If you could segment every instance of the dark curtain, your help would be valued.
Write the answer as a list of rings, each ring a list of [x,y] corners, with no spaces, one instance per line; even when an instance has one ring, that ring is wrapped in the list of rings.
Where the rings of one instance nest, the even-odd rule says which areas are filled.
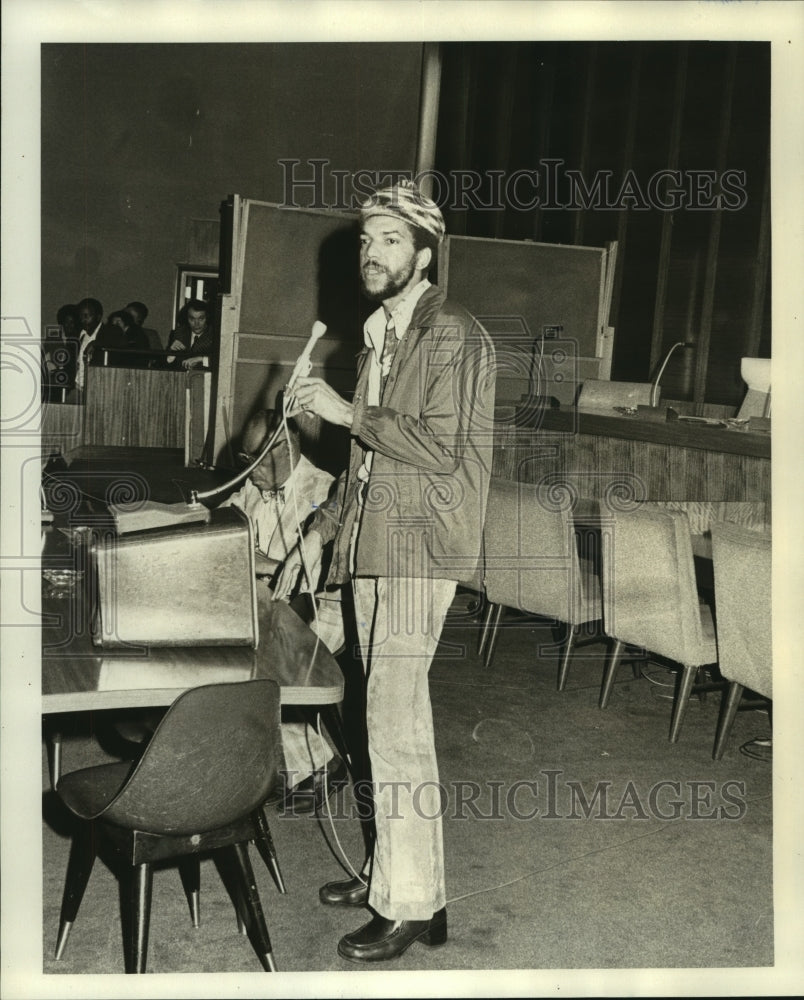
[[[770,106],[770,46],[766,43],[651,42],[481,43],[443,43],[441,94],[435,166],[449,234],[597,246],[616,240],[619,248],[610,322],[616,329],[612,379],[644,381],[653,375],[667,349],[677,340],[694,342],[697,350],[676,352],[663,380],[664,397],[738,406],[745,389],[739,375],[739,358],[745,355],[770,356],[770,242],[768,186]],[[658,171],[680,170],[688,191],[697,171],[715,172],[717,193],[726,170],[741,179],[725,210],[657,207],[649,185]],[[575,170],[587,189],[586,206],[567,173]],[[706,206],[706,177],[698,201]],[[536,170],[538,188],[525,174]]]

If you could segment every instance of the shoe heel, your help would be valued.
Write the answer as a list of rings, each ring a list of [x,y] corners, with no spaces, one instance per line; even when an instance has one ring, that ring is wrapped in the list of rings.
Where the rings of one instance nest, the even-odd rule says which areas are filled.
[[[447,925],[446,912],[445,908],[435,913],[431,920],[428,929],[422,939],[425,944],[429,946],[436,946],[444,944],[447,939]]]

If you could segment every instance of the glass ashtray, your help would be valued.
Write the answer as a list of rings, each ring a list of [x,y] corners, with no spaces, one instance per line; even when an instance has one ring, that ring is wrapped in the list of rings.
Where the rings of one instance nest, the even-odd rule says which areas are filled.
[[[66,569],[49,569],[43,570],[43,577],[49,586],[49,596],[56,597],[65,596],[73,593],[77,585],[83,580],[84,574],[84,570]]]

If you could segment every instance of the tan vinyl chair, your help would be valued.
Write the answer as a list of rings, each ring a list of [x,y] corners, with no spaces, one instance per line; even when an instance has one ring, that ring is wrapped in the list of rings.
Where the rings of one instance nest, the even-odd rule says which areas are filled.
[[[689,523],[685,512],[647,507],[631,511],[614,513],[611,532],[606,534],[602,548],[604,631],[616,641],[605,671],[600,700],[601,709],[608,705],[618,666],[625,646],[637,646],[681,665],[671,719],[670,742],[678,740],[686,709],[699,669],[717,662],[717,650],[711,610],[700,602],[696,581]]]
[[[728,737],[745,689],[756,693],[764,702],[772,699],[771,539],[771,533],[751,530],[735,524],[717,522],[711,527],[714,576],[717,637],[720,673],[730,683],[722,706],[712,757],[719,760],[723,755]]]
[[[560,658],[558,689],[563,690],[573,651],[579,643],[578,636],[582,626],[601,620],[602,612],[599,578],[590,563],[579,558],[572,519],[567,511],[552,509],[539,488],[531,484],[492,478],[484,534],[484,580],[487,605],[480,645],[480,652],[487,667],[491,665],[500,624],[506,607],[545,617],[566,625],[567,632]]]

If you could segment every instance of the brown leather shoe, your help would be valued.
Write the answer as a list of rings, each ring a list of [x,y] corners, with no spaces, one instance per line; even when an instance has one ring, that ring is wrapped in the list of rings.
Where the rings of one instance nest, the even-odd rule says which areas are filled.
[[[319,890],[319,900],[326,905],[349,906],[354,907],[365,906],[368,900],[369,890],[368,880],[356,876],[350,879],[341,881],[333,881],[326,884]]]
[[[390,920],[379,915],[374,916],[371,921],[353,933],[345,935],[340,941],[338,947],[338,954],[342,957],[355,962],[370,962],[387,961],[398,957],[404,953],[410,945],[417,941],[433,946],[444,944],[447,939],[446,909],[442,908],[428,920],[408,920],[398,921]]]

